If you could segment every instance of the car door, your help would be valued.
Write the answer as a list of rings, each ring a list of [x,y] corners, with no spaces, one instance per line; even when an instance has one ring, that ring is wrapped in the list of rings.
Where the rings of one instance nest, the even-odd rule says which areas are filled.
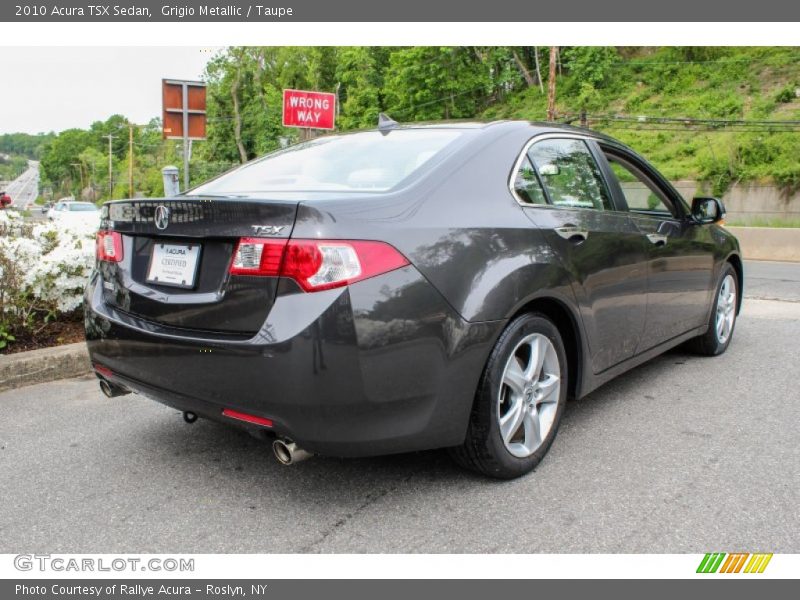
[[[648,243],[648,270],[647,314],[645,331],[639,351],[643,351],[704,324],[707,319],[714,260],[712,246],[700,227],[688,217],[688,211],[678,193],[644,160],[623,148],[599,142],[598,147],[604,156],[601,162],[618,205],[626,207],[634,223]]]
[[[532,140],[517,163],[514,184],[515,193],[527,216],[543,234],[551,247],[572,276],[573,290],[577,299],[590,350],[593,372],[599,373],[634,355],[644,328],[646,300],[646,241],[626,213],[615,210],[614,201],[604,181],[592,149],[581,136],[541,136]]]

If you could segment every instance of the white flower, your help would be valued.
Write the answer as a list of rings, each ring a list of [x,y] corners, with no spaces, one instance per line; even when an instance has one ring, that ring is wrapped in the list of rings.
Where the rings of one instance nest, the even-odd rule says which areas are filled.
[[[21,314],[31,305],[57,313],[69,313],[79,307],[82,301],[83,289],[91,273],[95,261],[94,228],[80,224],[66,228],[50,222],[37,224],[27,222],[15,212],[3,210],[0,214],[0,291],[4,295],[0,300],[0,306],[4,313]]]

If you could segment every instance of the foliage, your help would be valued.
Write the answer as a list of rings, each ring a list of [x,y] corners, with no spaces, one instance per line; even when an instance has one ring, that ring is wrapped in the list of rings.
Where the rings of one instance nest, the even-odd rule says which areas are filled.
[[[0,153],[12,155],[18,155],[30,159],[37,160],[41,155],[44,145],[55,137],[55,133],[33,135],[24,133],[7,133],[5,134],[0,134]]]
[[[52,223],[34,224],[25,220],[14,211],[1,211],[0,216],[0,348],[14,341],[15,335],[23,331],[37,328],[57,314],[67,314],[76,311],[81,304],[84,286],[94,265],[94,230],[78,224],[69,229]]]
[[[404,123],[444,119],[500,118],[545,119],[547,100],[536,71],[537,58],[542,75],[547,78],[549,53],[545,47],[230,47],[211,58],[204,77],[208,84],[208,140],[192,145],[191,168],[193,183],[218,174],[233,166],[300,139],[301,131],[281,126],[281,90],[288,87],[335,92],[339,97],[338,128],[344,131],[375,126],[380,111]],[[604,115],[749,120],[800,120],[800,100],[794,96],[800,76],[800,50],[795,48],[701,47],[564,47],[560,49],[557,83],[557,112],[563,116],[588,111],[591,127],[607,132],[637,148],[671,178],[698,178],[719,192],[737,180],[772,181],[789,188],[800,186],[797,132],[732,131],[723,126],[655,128],[650,122],[619,122]],[[156,196],[163,193],[160,169],[169,163],[182,167],[181,143],[161,140],[159,119],[134,127],[134,190],[128,190],[128,120],[118,114],[87,128],[42,136],[0,135],[0,152],[41,157],[43,182],[51,197],[74,195],[97,201],[134,195]],[[108,180],[108,134],[116,136],[112,145],[113,182]]]
[[[5,180],[9,181],[14,179],[20,175],[27,168],[28,162],[24,156],[14,155],[0,155],[0,181]]]
[[[558,80],[557,107],[559,114],[577,115],[584,108],[590,114],[589,127],[608,133],[635,148],[650,160],[670,179],[696,179],[707,183],[714,193],[721,194],[733,183],[740,181],[775,183],[790,190],[800,188],[800,163],[797,159],[800,141],[797,131],[787,131],[765,125],[738,128],[719,125],[688,126],[680,123],[659,127],[646,117],[656,117],[759,121],[800,119],[800,100],[794,96],[800,70],[800,49],[780,47],[667,47],[617,49],[617,58],[613,62],[598,60],[586,64],[580,59],[600,52],[598,48],[562,49],[565,71]],[[540,120],[546,115],[546,98],[533,88],[519,91],[484,111],[487,118],[520,118]],[[641,122],[621,122],[605,116],[621,115],[642,118]]]

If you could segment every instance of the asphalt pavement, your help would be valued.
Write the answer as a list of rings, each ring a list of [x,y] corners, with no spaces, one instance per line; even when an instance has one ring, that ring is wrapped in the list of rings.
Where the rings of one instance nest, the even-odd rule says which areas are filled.
[[[0,393],[0,553],[133,552],[186,553],[275,552],[592,552],[702,553],[714,551],[800,552],[800,401],[797,344],[800,332],[800,265],[748,264],[748,295],[782,300],[747,298],[728,353],[718,358],[697,357],[677,349],[614,380],[586,398],[568,405],[558,437],[548,455],[534,473],[512,482],[493,481],[459,470],[442,450],[360,460],[317,457],[287,468],[276,463],[268,446],[239,431],[205,421],[187,426],[178,412],[136,395],[107,400],[92,379],[72,379]]]
[[[39,190],[39,162],[30,160],[28,162],[28,169],[21,174],[18,178],[8,184],[5,190],[12,199],[13,207],[23,211],[29,203],[33,203],[38,196]]]

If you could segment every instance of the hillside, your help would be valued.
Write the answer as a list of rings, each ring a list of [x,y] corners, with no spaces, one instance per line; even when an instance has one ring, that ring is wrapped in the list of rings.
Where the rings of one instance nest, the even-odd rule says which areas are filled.
[[[800,49],[794,48],[692,48],[628,49],[580,48],[577,57],[564,50],[573,67],[558,77],[557,107],[560,114],[575,117],[584,109],[587,113],[589,126],[619,138],[645,155],[671,179],[697,179],[708,183],[709,190],[719,194],[735,181],[757,181],[797,189],[800,183]],[[483,111],[485,118],[520,118],[542,120],[546,112],[546,96],[536,86],[513,94]]]
[[[699,179],[708,192],[720,194],[737,181],[774,183],[789,190],[800,188],[800,107],[800,48],[663,47],[659,48],[575,47],[561,48],[557,71],[557,118],[577,123],[582,110],[587,114],[588,125],[622,139],[654,162],[670,179]],[[373,128],[381,111],[404,123],[450,119],[545,118],[547,100],[537,75],[537,65],[546,80],[550,49],[543,47],[357,47],[230,47],[211,58],[203,75],[208,85],[208,139],[193,146],[191,173],[194,183],[299,139],[298,130],[281,127],[282,88],[328,90],[339,95],[338,129]],[[42,183],[47,196],[78,195],[95,201],[138,194],[152,196],[162,193],[161,166],[181,163],[179,145],[161,139],[159,119],[133,125],[111,105],[105,121],[47,136],[0,135],[0,152],[41,158]],[[108,175],[107,134],[114,135],[111,182]],[[127,180],[133,148],[133,190]],[[133,144],[127,142],[130,125],[133,129]]]

